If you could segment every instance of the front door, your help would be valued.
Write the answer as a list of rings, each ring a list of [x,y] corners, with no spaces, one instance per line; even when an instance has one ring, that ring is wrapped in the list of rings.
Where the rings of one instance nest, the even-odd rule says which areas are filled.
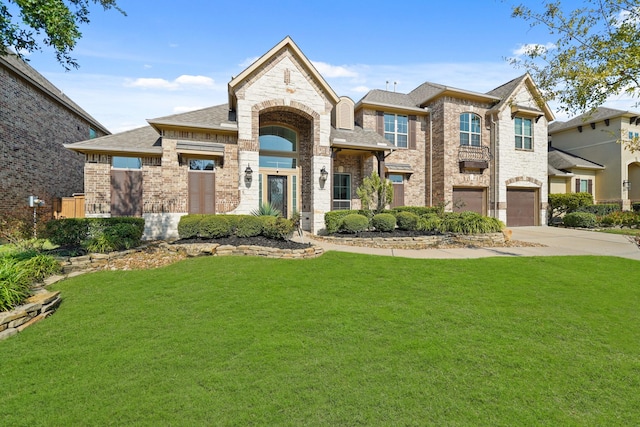
[[[287,176],[268,175],[267,180],[267,195],[269,204],[280,211],[284,217],[287,217]]]

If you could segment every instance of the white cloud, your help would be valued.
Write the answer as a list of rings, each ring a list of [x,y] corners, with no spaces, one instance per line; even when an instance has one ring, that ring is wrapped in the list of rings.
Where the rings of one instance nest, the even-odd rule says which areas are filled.
[[[175,106],[173,109],[173,113],[176,114],[183,113],[191,111],[193,111],[201,109],[206,108],[205,106]]]
[[[336,66],[328,64],[324,62],[316,61],[312,61],[312,63],[317,70],[322,75],[326,78],[333,78],[344,77],[357,78],[359,73],[349,69],[345,66]]]
[[[366,86],[360,85],[361,86],[357,86],[351,89],[352,92],[357,93],[366,93],[370,91],[370,88]]]
[[[210,88],[214,87],[215,82],[212,78],[204,76],[182,75],[172,81],[160,78],[140,78],[133,80],[128,80],[125,84],[126,87],[130,87],[146,89],[156,89],[177,90],[182,89],[188,86],[206,87]]]
[[[558,47],[553,43],[549,42],[543,45],[535,43],[522,44],[516,49],[512,52],[516,56],[520,56],[527,55],[531,52],[536,51],[546,52],[546,51],[555,49]]]

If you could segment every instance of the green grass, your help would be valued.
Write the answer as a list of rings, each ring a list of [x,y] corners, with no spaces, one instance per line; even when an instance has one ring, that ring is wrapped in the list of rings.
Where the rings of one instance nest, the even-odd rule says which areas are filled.
[[[619,258],[583,257],[494,258],[473,260],[415,260],[329,252],[316,260],[290,261],[243,257],[197,258],[153,271],[101,272],[66,280],[57,286],[63,293],[63,303],[54,316],[1,343],[3,398],[0,416],[3,425],[238,425],[345,425],[637,425],[640,421],[640,263]]]
[[[634,228],[608,228],[604,229],[600,229],[597,231],[605,233],[623,235],[636,236],[640,235],[640,229]]]

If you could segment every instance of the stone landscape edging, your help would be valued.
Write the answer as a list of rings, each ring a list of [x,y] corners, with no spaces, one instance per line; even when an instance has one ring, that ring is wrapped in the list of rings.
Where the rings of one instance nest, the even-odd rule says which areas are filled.
[[[452,234],[405,237],[385,237],[383,232],[380,237],[366,237],[368,238],[354,237],[314,236],[314,239],[338,245],[381,248],[386,249],[422,249],[435,248],[452,245],[461,246],[490,246],[502,244],[509,240],[507,236],[504,232],[499,232],[495,233],[475,234],[468,235],[450,233]]]
[[[59,305],[61,301],[60,291],[52,292],[42,289],[40,289],[25,301],[25,303],[16,307],[12,310],[4,312],[0,312],[0,341],[17,334],[26,328],[51,315]]]
[[[252,256],[283,259],[308,259],[315,258],[323,254],[324,250],[320,247],[316,246],[311,246],[307,248],[297,249],[284,249],[261,246],[249,245],[240,245],[236,246],[230,245],[222,245],[215,243],[196,243],[174,244],[163,243],[159,246],[170,251],[183,251],[188,257],[205,256],[229,256],[233,255],[246,256]]]

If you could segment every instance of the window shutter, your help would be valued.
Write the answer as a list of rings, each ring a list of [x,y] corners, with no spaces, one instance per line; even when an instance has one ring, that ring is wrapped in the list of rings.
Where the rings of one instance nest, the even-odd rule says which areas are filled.
[[[415,150],[416,148],[416,117],[415,115],[411,115],[407,118],[409,118],[409,136],[408,148],[411,149]]]
[[[580,192],[580,179],[578,179],[580,178],[576,179],[575,184],[575,192],[578,193]]]
[[[376,131],[379,135],[384,136],[384,112],[382,111],[376,111]]]
[[[592,196],[593,194],[593,180],[589,179],[591,180],[588,180],[588,191]]]

